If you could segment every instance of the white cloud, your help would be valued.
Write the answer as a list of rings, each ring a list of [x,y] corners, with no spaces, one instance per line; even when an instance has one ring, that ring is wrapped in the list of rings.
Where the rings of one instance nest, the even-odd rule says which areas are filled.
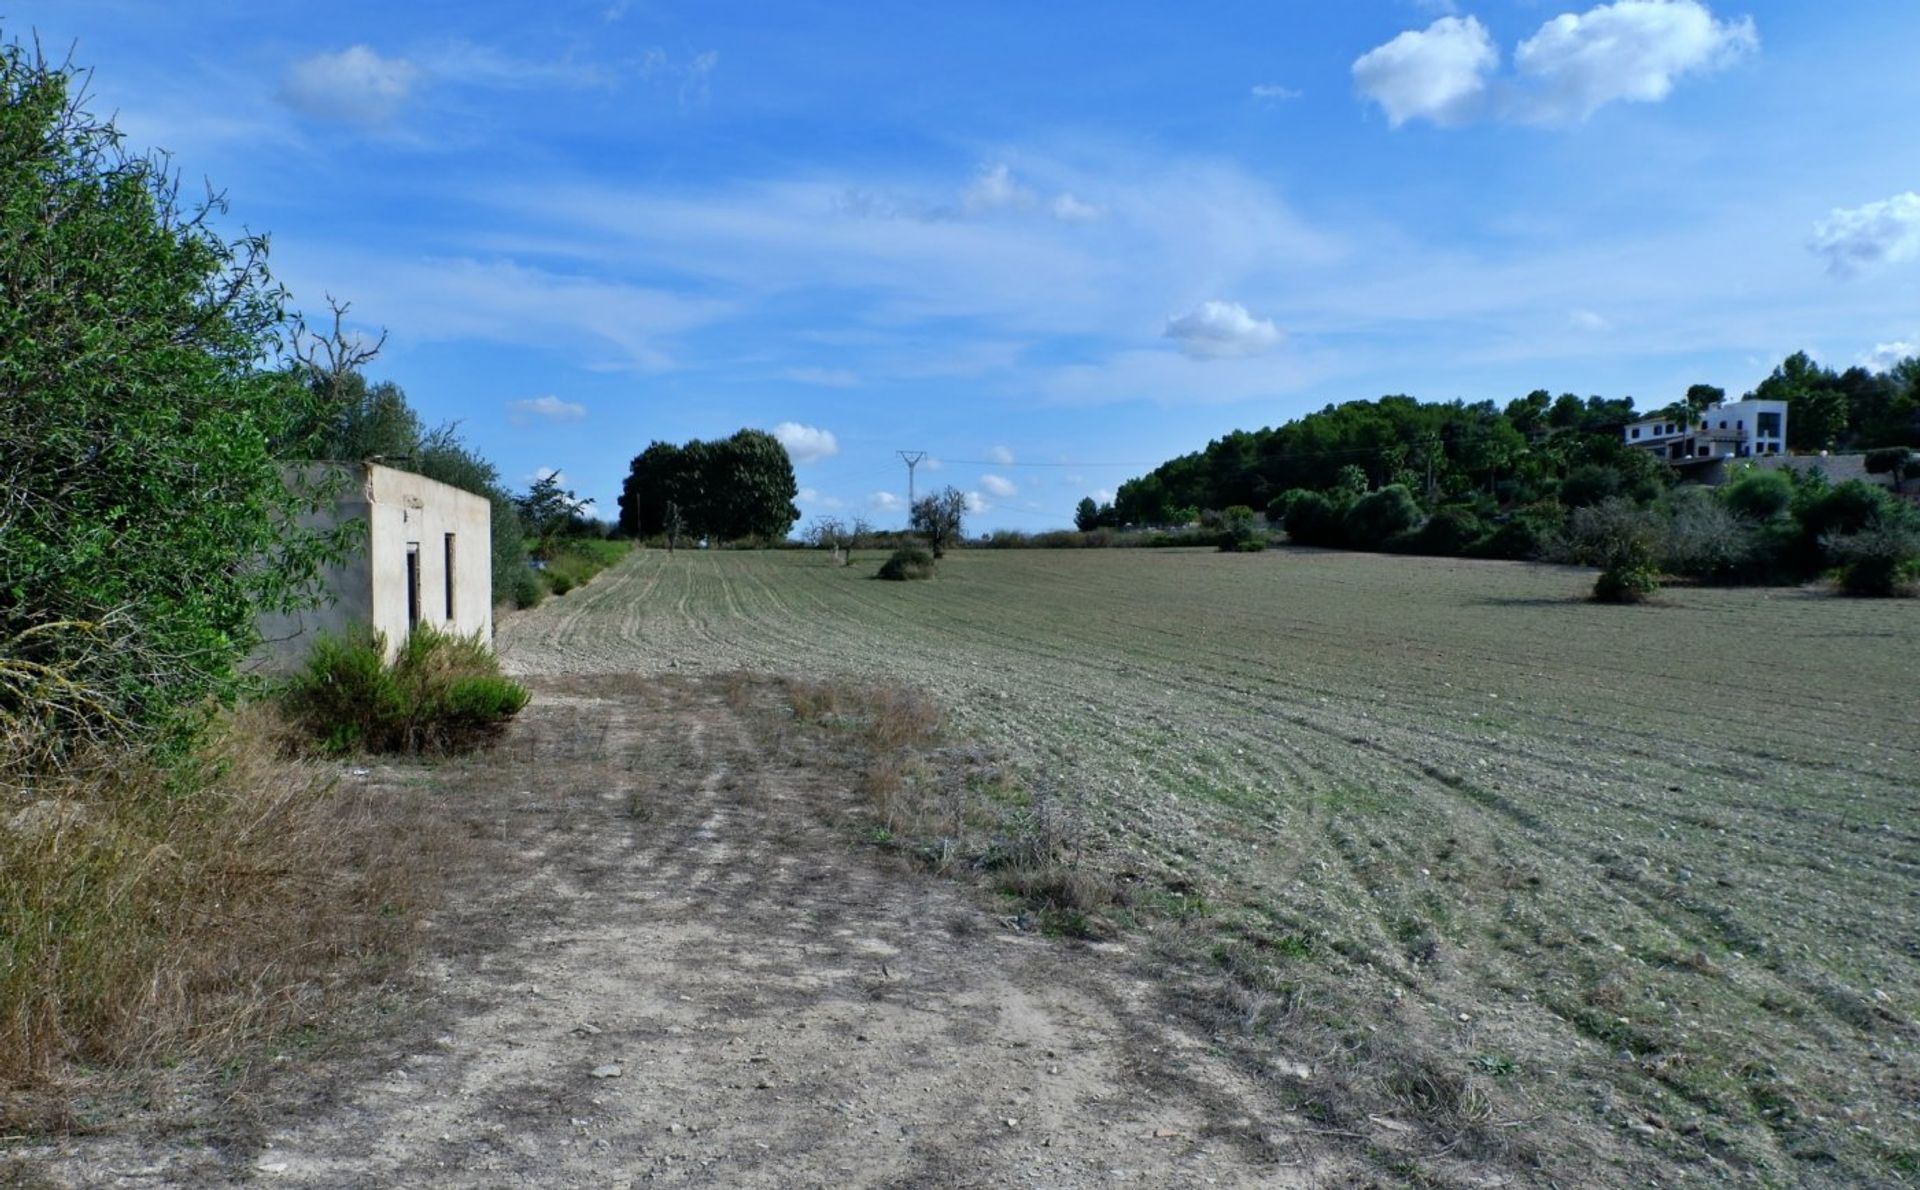
[[[1299,89],[1279,84],[1255,84],[1250,90],[1253,97],[1269,101],[1288,101],[1300,99],[1305,93]]]
[[[888,491],[878,491],[873,493],[868,497],[867,502],[871,507],[879,511],[893,511],[901,509],[905,502],[899,495]]]
[[[1033,192],[1015,181],[1007,164],[999,163],[983,171],[962,194],[962,206],[968,213],[977,213],[1001,208],[1029,206],[1036,200]]]
[[[1015,461],[1015,456],[1011,449],[1003,445],[996,444],[987,452],[989,459],[1001,466],[1012,466]]]
[[[369,325],[392,325],[414,341],[484,340],[573,353],[579,365],[598,370],[663,370],[674,366],[658,339],[714,321],[731,308],[728,304],[586,276],[557,273],[505,261],[384,255],[305,244],[277,250],[278,274],[295,294],[355,293],[355,313]]]
[[[1827,257],[1829,272],[1844,278],[1886,263],[1900,263],[1920,256],[1920,194],[1910,191],[1851,209],[1834,209],[1827,219],[1816,223],[1810,249]]]
[[[544,395],[534,398],[517,400],[509,403],[510,419],[515,426],[525,426],[536,420],[558,423],[582,421],[586,416],[587,410],[583,404],[563,400],[553,395]]]
[[[384,58],[366,45],[355,45],[335,54],[321,53],[294,63],[284,75],[278,97],[283,103],[314,118],[372,125],[387,122],[406,100],[420,74],[419,68],[404,58]]]
[[[793,422],[781,422],[772,429],[772,435],[784,445],[795,463],[809,463],[836,455],[840,449],[835,436],[829,431]]]
[[[1579,330],[1594,332],[1604,332],[1612,329],[1612,324],[1603,316],[1589,309],[1575,309],[1569,312],[1568,320],[1570,325]]]
[[[991,509],[991,504],[979,491],[969,491],[964,494],[965,504],[967,512],[976,514],[983,513]]]
[[[798,503],[821,509],[838,509],[846,507],[845,501],[809,487],[804,487],[797,490],[796,499]]]
[[[784,378],[796,383],[829,388],[852,388],[860,386],[859,375],[852,370],[816,367],[801,367],[788,369],[782,373]]]
[[[681,63],[663,49],[656,47],[646,51],[636,70],[641,78],[675,87],[678,103],[683,109],[707,104],[711,96],[711,77],[718,65],[719,53],[712,50],[702,52]]]
[[[1884,372],[1906,359],[1920,356],[1920,340],[1897,340],[1891,342],[1876,344],[1873,349],[1859,357],[1860,365],[1876,372]]]
[[[994,474],[983,474],[979,480],[981,487],[994,496],[1003,499],[1011,497],[1017,493],[1017,486],[1011,481],[1004,477]]]
[[[1666,99],[1679,77],[1723,68],[1758,48],[1759,39],[1751,17],[1721,22],[1699,0],[1618,0],[1578,14],[1564,13],[1550,20],[1514,50],[1516,71],[1535,86],[1523,99],[1522,117],[1550,123],[1584,118],[1611,101],[1654,102]]]
[[[1089,498],[1093,499],[1097,505],[1111,504],[1115,498],[1115,492],[1110,489],[1097,489],[1089,494]]]
[[[1242,304],[1221,301],[1207,301],[1193,311],[1168,320],[1164,332],[1165,337],[1176,340],[1189,354],[1202,357],[1224,357],[1257,355],[1275,346],[1283,336],[1272,321],[1254,318]]]
[[[1442,126],[1463,123],[1473,115],[1487,87],[1487,74],[1499,66],[1499,54],[1488,32],[1475,17],[1446,17],[1436,20],[1424,31],[1408,30],[1361,56],[1352,64],[1352,75],[1360,92],[1380,105],[1395,128],[1412,119],[1425,119]]]
[[[1070,193],[1061,193],[1053,199],[1048,208],[1055,218],[1064,222],[1085,223],[1097,221],[1105,213],[1102,207],[1082,201]]]

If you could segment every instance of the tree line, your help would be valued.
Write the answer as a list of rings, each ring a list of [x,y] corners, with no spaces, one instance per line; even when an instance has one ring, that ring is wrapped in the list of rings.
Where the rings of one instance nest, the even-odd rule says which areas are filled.
[[[670,546],[688,538],[719,543],[742,541],[767,543],[784,538],[800,516],[793,502],[799,493],[789,454],[783,444],[764,430],[742,429],[726,439],[688,441],[679,445],[656,440],[632,460],[619,497],[619,531],[635,539],[664,538]]]

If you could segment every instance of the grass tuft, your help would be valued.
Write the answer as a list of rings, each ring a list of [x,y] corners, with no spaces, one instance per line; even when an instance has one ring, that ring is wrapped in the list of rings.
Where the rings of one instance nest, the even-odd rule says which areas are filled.
[[[528,690],[501,674],[497,658],[477,637],[460,637],[420,626],[404,642],[391,662],[385,661],[383,640],[375,633],[319,638],[304,669],[287,683],[280,699],[291,721],[325,752],[338,755],[360,752],[445,753],[475,746],[492,739],[529,700]]]

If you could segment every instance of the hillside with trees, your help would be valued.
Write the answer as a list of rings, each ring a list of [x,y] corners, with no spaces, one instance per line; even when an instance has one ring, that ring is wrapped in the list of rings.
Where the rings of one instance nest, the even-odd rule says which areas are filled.
[[[1665,411],[1681,419],[1723,399],[1721,389],[1695,384],[1682,399],[1659,410],[1637,411],[1633,399],[1533,392],[1500,408],[1491,401],[1424,403],[1402,394],[1332,406],[1281,426],[1229,434],[1121,486],[1112,505],[1094,508],[1084,501],[1075,518],[1079,527],[1184,525],[1238,505],[1260,509],[1295,542],[1316,546],[1480,557],[1593,561],[1616,574],[1613,589],[1630,596],[1644,595],[1658,572],[1714,581],[1795,581],[1838,567],[1861,577],[1847,585],[1866,594],[1899,584],[1885,575],[1910,575],[1919,549],[1914,513],[1881,488],[1856,481],[1834,486],[1821,475],[1739,474],[1717,491],[1681,485],[1664,462],[1621,441],[1624,424]],[[1870,471],[1890,474],[1897,489],[1916,469],[1910,449],[1920,443],[1920,359],[1909,359],[1884,372],[1827,369],[1796,352],[1749,395],[1787,402],[1789,441],[1809,448],[1865,450]]]

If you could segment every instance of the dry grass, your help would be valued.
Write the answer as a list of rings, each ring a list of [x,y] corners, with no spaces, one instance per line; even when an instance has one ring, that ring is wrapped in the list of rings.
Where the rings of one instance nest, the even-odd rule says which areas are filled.
[[[1014,771],[975,746],[946,739],[946,714],[927,693],[905,685],[731,675],[721,680],[733,708],[753,712],[772,734],[769,749],[786,755],[816,757],[843,772],[863,800],[848,807],[847,826],[870,843],[893,849],[939,873],[976,880],[1013,899],[1041,930],[1079,937],[1105,936],[1115,929],[1111,914],[1122,899],[1115,880],[1083,861],[1085,822],[1077,802],[1044,781]]]
[[[278,1030],[320,1022],[343,999],[392,977],[412,951],[415,915],[432,900],[452,841],[423,801],[343,786],[330,770],[283,761],[273,739],[285,729],[257,706],[220,721],[194,763],[183,768],[120,752],[78,757],[57,776],[11,774],[0,818],[0,1127],[13,1131],[77,1126],[68,1112],[76,1091],[134,1083],[163,1068],[208,1070],[241,1059]]]

